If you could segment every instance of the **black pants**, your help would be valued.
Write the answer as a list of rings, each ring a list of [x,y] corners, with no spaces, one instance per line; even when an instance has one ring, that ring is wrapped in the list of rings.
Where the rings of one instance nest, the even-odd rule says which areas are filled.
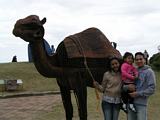
[[[130,90],[125,91],[123,90],[123,86],[122,87],[122,88],[121,96],[123,103],[128,104],[126,103],[133,104],[134,97],[133,99],[129,94],[130,93],[134,91],[128,91]],[[124,83],[123,85],[127,85],[132,84],[134,83]]]

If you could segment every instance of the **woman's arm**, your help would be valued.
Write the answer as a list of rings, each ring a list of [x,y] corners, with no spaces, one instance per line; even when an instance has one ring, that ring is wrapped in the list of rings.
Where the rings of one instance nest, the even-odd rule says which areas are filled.
[[[108,74],[104,73],[103,79],[102,82],[101,86],[98,82],[94,81],[93,83],[94,87],[98,89],[98,91],[103,92],[104,92],[104,91],[106,87],[107,79],[107,75]]]

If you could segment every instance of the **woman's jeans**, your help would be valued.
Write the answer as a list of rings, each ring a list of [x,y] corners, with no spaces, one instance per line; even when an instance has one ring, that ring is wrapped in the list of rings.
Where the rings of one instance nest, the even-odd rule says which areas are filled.
[[[134,104],[135,108],[137,112],[136,113],[129,109],[128,110],[128,115],[126,116],[128,116],[127,120],[147,120],[147,106],[144,105]]]
[[[104,120],[118,120],[118,118],[120,110],[120,104],[116,104],[110,103],[103,101],[102,102],[102,108],[104,115]]]

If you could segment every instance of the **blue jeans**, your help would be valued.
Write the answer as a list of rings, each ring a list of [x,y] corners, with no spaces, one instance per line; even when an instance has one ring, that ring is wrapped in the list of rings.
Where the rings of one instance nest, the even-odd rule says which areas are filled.
[[[136,113],[128,109],[128,111],[127,120],[147,120],[147,106],[144,105],[134,104],[135,108],[137,112]]]
[[[102,108],[104,115],[104,120],[118,120],[118,118],[120,110],[120,104],[116,104],[110,103],[103,101],[102,102]]]

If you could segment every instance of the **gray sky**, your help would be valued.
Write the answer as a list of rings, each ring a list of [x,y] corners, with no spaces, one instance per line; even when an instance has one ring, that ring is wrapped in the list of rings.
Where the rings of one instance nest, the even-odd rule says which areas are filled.
[[[158,52],[157,48],[160,43],[160,0],[0,0],[0,56],[0,63],[10,62],[13,56],[17,54],[18,61],[28,61],[27,47],[27,43],[20,39],[12,35],[12,30],[16,21],[21,18],[25,17],[32,14],[38,15],[41,20],[44,16],[48,19],[44,26],[46,32],[44,38],[48,41],[50,45],[55,45],[55,47],[66,37],[69,35],[74,34],[90,27],[94,27],[98,28],[105,34],[107,38],[111,41],[117,42],[118,46],[117,48],[121,53],[122,55],[127,51],[134,53],[138,51],[142,52],[146,49],[151,56]]]

